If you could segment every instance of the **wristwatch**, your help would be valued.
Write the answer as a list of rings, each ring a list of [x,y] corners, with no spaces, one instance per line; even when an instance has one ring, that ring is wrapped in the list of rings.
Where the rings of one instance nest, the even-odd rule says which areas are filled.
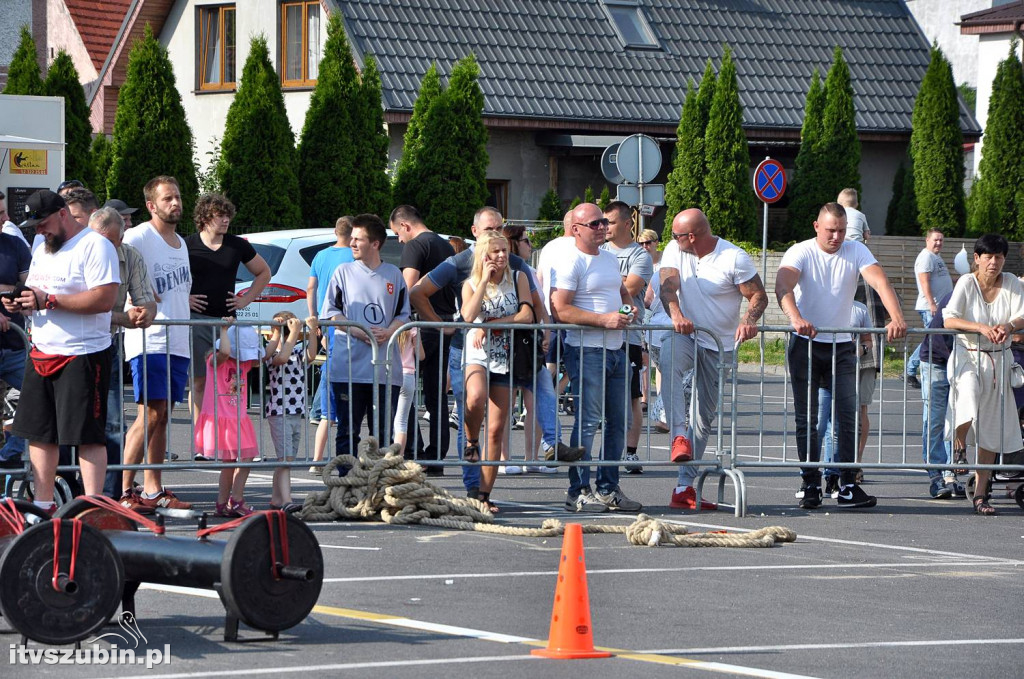
[[[49,294],[46,296],[45,307],[48,310],[54,310],[58,308],[57,298],[55,294]]]

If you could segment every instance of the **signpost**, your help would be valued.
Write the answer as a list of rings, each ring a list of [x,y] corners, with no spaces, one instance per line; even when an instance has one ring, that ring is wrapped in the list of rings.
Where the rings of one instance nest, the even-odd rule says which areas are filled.
[[[767,157],[756,167],[753,178],[753,188],[759,200],[763,201],[763,237],[762,260],[762,280],[767,282],[767,242],[768,220],[768,205],[776,202],[782,198],[786,189],[787,181],[784,169],[779,161]]]
[[[637,206],[640,214],[639,230],[645,229],[644,217],[653,214],[653,207],[664,205],[665,195],[665,186],[661,184],[650,184],[661,170],[662,155],[657,141],[647,135],[636,134],[625,138],[619,144],[608,147],[602,157],[602,171],[607,179],[617,184],[616,199],[631,205]]]

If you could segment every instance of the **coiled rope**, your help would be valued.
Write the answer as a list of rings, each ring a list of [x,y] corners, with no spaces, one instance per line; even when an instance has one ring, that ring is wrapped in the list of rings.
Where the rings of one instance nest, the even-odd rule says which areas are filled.
[[[328,489],[309,494],[297,516],[308,522],[344,520],[380,521],[390,524],[415,524],[520,537],[556,537],[563,534],[565,524],[557,519],[546,519],[539,528],[498,525],[484,503],[470,498],[457,498],[427,480],[423,467],[399,455],[397,446],[381,449],[373,437],[360,442],[357,456],[347,455],[335,457],[323,470],[323,480]],[[628,526],[583,524],[583,533],[624,533],[631,545],[650,546],[762,548],[796,540],[796,533],[786,527],[772,526],[745,533],[712,532],[690,534],[684,526],[662,522],[642,513]],[[345,477],[333,473],[339,467],[350,467]]]

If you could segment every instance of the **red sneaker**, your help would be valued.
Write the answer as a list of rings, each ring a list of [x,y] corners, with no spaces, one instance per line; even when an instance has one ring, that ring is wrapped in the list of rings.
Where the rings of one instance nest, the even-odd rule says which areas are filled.
[[[674,490],[671,499],[669,506],[673,508],[692,510],[696,510],[696,493],[694,487],[688,487],[682,491]],[[701,510],[706,510],[713,511],[718,509],[718,504],[705,500],[701,500]]]
[[[682,435],[679,435],[674,438],[671,447],[670,456],[671,462],[680,463],[691,461],[693,458],[692,444],[688,438]]]

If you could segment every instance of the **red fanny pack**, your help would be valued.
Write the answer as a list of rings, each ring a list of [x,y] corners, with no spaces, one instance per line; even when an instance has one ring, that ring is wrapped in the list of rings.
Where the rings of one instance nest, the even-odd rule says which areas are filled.
[[[53,355],[40,352],[37,348],[33,347],[30,352],[30,356],[34,370],[39,375],[43,377],[52,377],[58,373],[72,361],[77,357],[73,356]]]

